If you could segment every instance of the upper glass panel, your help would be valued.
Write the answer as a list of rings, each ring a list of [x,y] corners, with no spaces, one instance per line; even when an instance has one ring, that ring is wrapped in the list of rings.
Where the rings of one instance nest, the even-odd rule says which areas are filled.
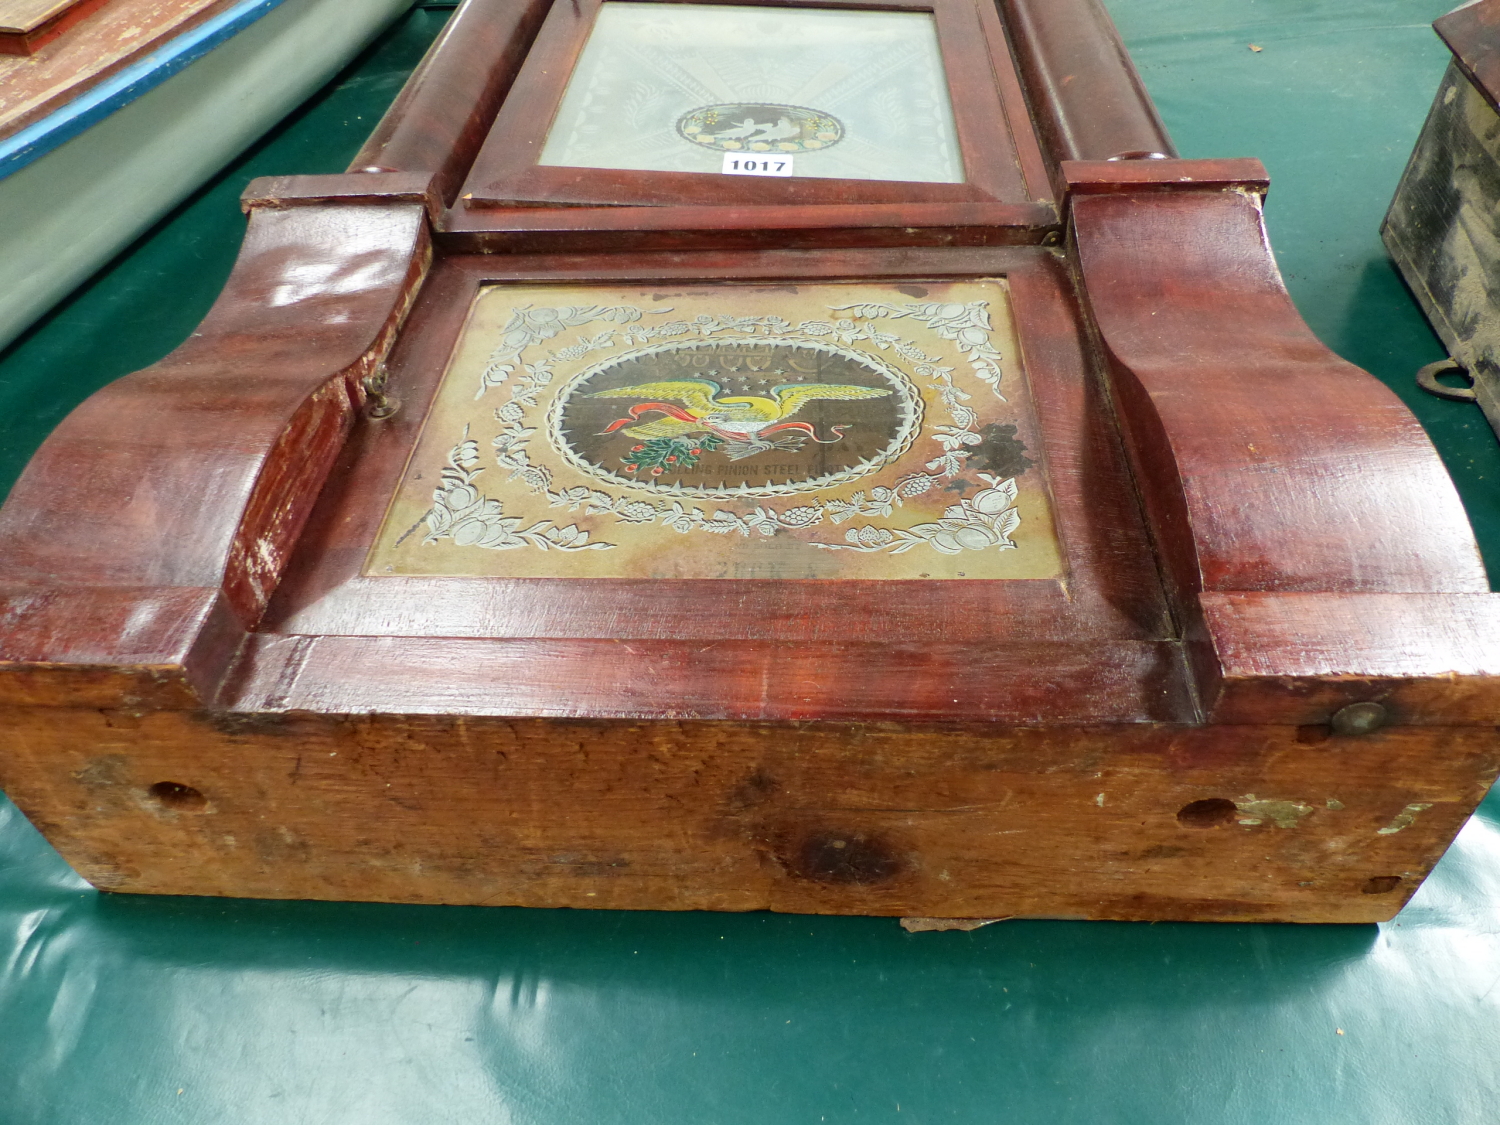
[[[726,152],[792,154],[796,176],[938,183],[963,183],[964,174],[933,15],[927,13],[746,6],[611,2],[604,3],[568,85],[541,154],[541,165],[681,172],[720,173]]]

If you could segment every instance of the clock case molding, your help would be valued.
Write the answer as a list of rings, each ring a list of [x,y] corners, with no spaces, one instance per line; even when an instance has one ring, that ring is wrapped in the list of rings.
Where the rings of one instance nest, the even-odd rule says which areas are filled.
[[[889,182],[858,179],[720,177],[711,188],[719,204],[747,206],[925,202],[1030,204],[1047,195],[1043,158],[1030,132],[1010,125],[1028,118],[1024,93],[1007,56],[1006,40],[996,7],[967,0],[929,0],[880,5],[880,11],[933,13],[957,134],[967,173],[964,183]],[[690,205],[705,196],[702,174],[559,167],[537,163],[565,88],[604,0],[580,0],[580,4],[552,5],[461,191],[460,198],[468,209],[519,202],[537,204]],[[790,0],[775,7],[791,9],[869,9],[857,0]]]
[[[1423,879],[1500,770],[1500,611],[1455,492],[1426,436],[1390,390],[1323,347],[1282,288],[1261,218],[1267,176],[1256,160],[1179,160],[1104,12],[1094,0],[935,1],[984,31],[960,50],[941,32],[969,184],[939,185],[542,170],[496,157],[507,137],[537,136],[565,76],[518,87],[534,45],[576,52],[587,4],[467,0],[345,175],[257,179],[243,195],[250,223],[238,264],[200,329],[169,357],[93,395],[44,443],[0,514],[0,700],[5,709],[0,784],[82,875],[106,890],[293,898],[973,917],[1354,921],[1389,919]],[[1009,284],[1069,574],[1064,582],[586,582],[365,578],[358,568],[471,296],[485,283],[988,278]],[[1374,703],[1385,723],[1360,725],[1357,705]],[[958,106],[972,80],[979,114]]]

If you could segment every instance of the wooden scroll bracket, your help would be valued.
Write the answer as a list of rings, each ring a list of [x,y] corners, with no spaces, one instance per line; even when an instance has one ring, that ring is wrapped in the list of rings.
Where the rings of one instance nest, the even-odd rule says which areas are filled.
[[[423,205],[402,203],[252,210],[245,244],[223,292],[193,336],[162,361],[106,387],[71,413],[34,456],[0,515],[0,671],[0,700],[27,704],[67,702],[81,706],[191,707],[210,702],[247,629],[257,621],[365,396],[364,382],[382,363],[425,275],[431,252]]]
[[[1324,347],[1298,315],[1282,283],[1265,235],[1260,203],[1266,180],[1254,161],[1066,162],[1073,260],[1109,368],[1113,397],[1183,635],[1189,644],[1201,706],[1209,722],[1319,724],[1351,702],[1380,702],[1399,723],[1492,724],[1500,706],[1500,598],[1492,594],[1457,495],[1426,435],[1392,391]]]

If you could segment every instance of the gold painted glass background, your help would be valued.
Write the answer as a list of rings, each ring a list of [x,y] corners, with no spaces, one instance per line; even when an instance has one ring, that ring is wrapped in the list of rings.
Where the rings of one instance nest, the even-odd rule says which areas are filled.
[[[479,293],[367,565],[368,574],[536,577],[727,578],[1052,578],[1062,570],[1003,281],[954,283],[697,286],[655,289],[491,286]]]
[[[626,2],[603,3],[545,141],[540,164],[578,167],[720,173],[725,152],[792,154],[796,176],[922,182],[963,182],[965,177],[932,13]]]

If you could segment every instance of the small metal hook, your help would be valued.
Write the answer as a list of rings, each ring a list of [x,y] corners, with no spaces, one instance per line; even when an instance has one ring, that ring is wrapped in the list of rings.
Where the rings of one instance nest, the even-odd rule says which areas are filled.
[[[1461,364],[1450,358],[1425,365],[1416,373],[1416,381],[1421,388],[1431,394],[1448,400],[1471,403],[1476,401],[1477,393],[1474,387],[1474,376]],[[1465,387],[1450,386],[1438,382],[1437,377],[1443,374],[1456,374],[1468,380],[1469,385]]]
[[[361,384],[366,396],[365,405],[365,412],[368,417],[375,420],[382,420],[390,417],[398,411],[401,405],[399,400],[386,395],[384,391],[388,378],[388,372],[383,362],[369,375],[362,380]]]

